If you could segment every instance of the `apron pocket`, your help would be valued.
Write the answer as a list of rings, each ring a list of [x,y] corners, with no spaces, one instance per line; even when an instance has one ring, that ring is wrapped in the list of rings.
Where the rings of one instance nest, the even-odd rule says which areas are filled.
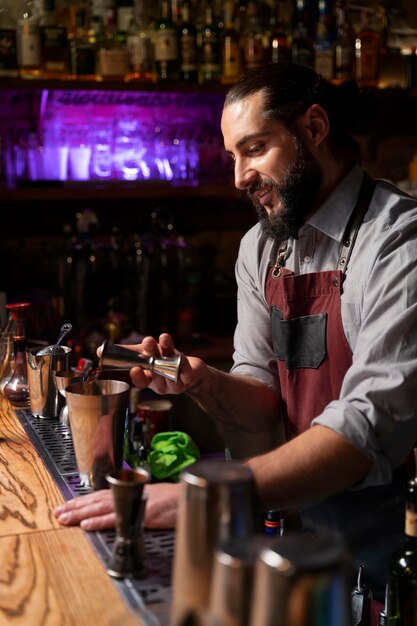
[[[277,359],[285,361],[287,369],[304,368],[312,368],[317,369],[326,357],[326,330],[327,314],[324,313],[296,318],[289,320],[284,320],[282,310],[272,307],[271,321],[273,346],[275,355]]]

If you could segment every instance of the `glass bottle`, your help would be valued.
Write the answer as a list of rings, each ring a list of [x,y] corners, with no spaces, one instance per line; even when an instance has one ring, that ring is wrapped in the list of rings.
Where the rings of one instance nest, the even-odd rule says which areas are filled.
[[[68,34],[66,25],[59,19],[56,8],[56,0],[44,0],[44,12],[39,22],[41,43],[41,67],[42,73],[45,78],[61,78],[65,77],[68,71]]]
[[[243,51],[243,61],[245,69],[250,69],[258,67],[264,63],[264,34],[258,14],[258,7],[256,1],[250,0],[247,4],[246,21],[243,33],[242,45]]]
[[[18,76],[17,51],[17,23],[13,16],[12,10],[5,0],[0,0],[0,77],[3,76],[14,77]]]
[[[124,81],[128,75],[128,55],[126,47],[118,39],[115,13],[113,7],[108,7],[105,12],[104,36],[97,49],[97,61],[98,69],[97,73],[100,80],[119,81]]]
[[[353,79],[355,75],[355,58],[354,37],[352,28],[348,13],[345,8],[343,0],[339,0],[336,5],[335,11],[336,15],[336,28],[337,30],[334,51],[334,80],[336,84]]]
[[[356,36],[355,43],[355,68],[356,80],[360,86],[373,87],[377,86],[379,70],[379,56],[381,43],[379,34],[373,26],[370,12],[366,10],[362,11],[361,27]]]
[[[29,389],[27,372],[26,353],[26,341],[24,315],[24,311],[30,306],[29,303],[6,304],[6,308],[11,311],[13,344],[14,357],[13,374],[7,383],[4,388],[4,395],[9,401],[14,408],[29,408]]]
[[[406,492],[405,519],[405,540],[402,546],[391,556],[388,566],[387,616],[389,626],[416,626],[417,622],[417,478],[407,481]]]
[[[161,14],[155,25],[154,40],[154,51],[155,73],[157,81],[175,81],[179,79],[179,37],[177,28],[172,19],[171,5],[170,0],[162,0],[161,7]]]
[[[302,65],[314,67],[315,61],[315,54],[313,42],[308,35],[307,27],[300,21],[295,28],[292,41],[292,62]]]
[[[94,34],[89,27],[88,16],[86,9],[82,8],[76,12],[75,21],[76,22],[75,31],[70,34],[68,42],[69,44],[69,76],[72,78],[77,78],[94,80],[96,77],[96,44]]]
[[[274,63],[282,61],[289,61],[291,58],[291,51],[288,33],[288,29],[285,25],[283,7],[282,3],[278,0],[276,3],[275,10],[272,11],[270,23],[271,26],[270,31],[268,58],[269,61]]]
[[[192,82],[197,82],[198,78],[198,61],[197,38],[196,29],[190,18],[190,5],[188,0],[184,0],[181,11],[181,22],[179,27],[180,35],[180,76],[183,81]]]
[[[153,80],[153,58],[152,35],[144,0],[137,4],[138,14],[131,20],[128,31],[126,44],[128,53],[129,63],[129,69],[128,80],[133,81],[149,81]]]
[[[127,38],[127,34],[132,20],[135,16],[134,0],[117,0],[116,5],[116,17],[118,38],[121,43],[125,43]]]
[[[226,0],[224,7],[224,30],[222,40],[222,83],[227,84],[234,83],[238,79],[242,72],[242,63],[240,41],[239,33],[235,27],[234,4],[234,0]]]
[[[214,19],[213,6],[211,0],[206,0],[205,9],[205,18],[203,26],[200,33],[200,42],[201,48],[200,52],[199,79],[200,82],[216,82],[220,80],[221,69],[220,60],[220,42],[218,29]]]
[[[41,43],[39,22],[40,20],[40,14],[35,0],[22,0],[17,13],[17,54],[19,73],[22,78],[31,78],[41,76]]]
[[[328,80],[332,80],[334,75],[334,46],[335,32],[332,7],[329,0],[318,0],[318,6],[319,14],[316,31],[314,67],[316,71]]]

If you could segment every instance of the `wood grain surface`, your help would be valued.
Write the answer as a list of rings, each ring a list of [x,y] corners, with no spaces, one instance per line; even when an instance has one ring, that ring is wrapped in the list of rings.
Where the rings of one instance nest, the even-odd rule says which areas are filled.
[[[7,401],[2,398],[0,405],[0,626],[118,626],[139,626],[144,623],[126,604],[83,531],[79,527],[71,528],[61,527],[52,513],[53,507],[62,502],[63,498],[44,464]]]

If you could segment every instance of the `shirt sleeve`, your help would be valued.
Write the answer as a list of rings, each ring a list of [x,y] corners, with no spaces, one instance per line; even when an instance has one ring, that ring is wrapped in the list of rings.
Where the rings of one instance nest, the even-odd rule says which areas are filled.
[[[243,238],[240,245],[235,271],[238,291],[237,295],[238,321],[234,337],[234,352],[231,373],[238,375],[245,375],[252,376],[279,393],[278,372],[271,341],[270,317],[269,308],[266,302],[264,292],[264,286],[272,245],[267,243],[260,231],[259,224],[250,230]]]
[[[373,461],[372,469],[359,487],[383,484],[391,481],[393,469],[401,465],[417,441],[417,208],[407,212],[409,205],[400,202],[394,219],[392,211],[383,219],[372,220],[363,226],[355,246],[365,246],[376,239],[376,246],[367,246],[368,254],[362,257],[362,267],[352,266],[352,281],[360,281],[361,289],[358,293],[358,302],[349,304],[358,311],[358,330],[353,348],[353,361],[344,379],[339,399],[330,403],[321,414],[313,420],[312,425],[321,424],[338,432]]]

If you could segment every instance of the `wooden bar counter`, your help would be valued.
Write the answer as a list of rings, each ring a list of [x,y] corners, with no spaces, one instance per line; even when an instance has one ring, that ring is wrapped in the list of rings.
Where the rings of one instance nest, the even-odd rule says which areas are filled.
[[[27,626],[94,626],[141,626],[145,623],[130,609],[113,581],[106,572],[103,564],[83,530],[78,527],[68,528],[61,527],[51,512],[54,507],[63,502],[63,498],[48,470],[28,437],[17,416],[5,399],[0,398],[0,625]]]

